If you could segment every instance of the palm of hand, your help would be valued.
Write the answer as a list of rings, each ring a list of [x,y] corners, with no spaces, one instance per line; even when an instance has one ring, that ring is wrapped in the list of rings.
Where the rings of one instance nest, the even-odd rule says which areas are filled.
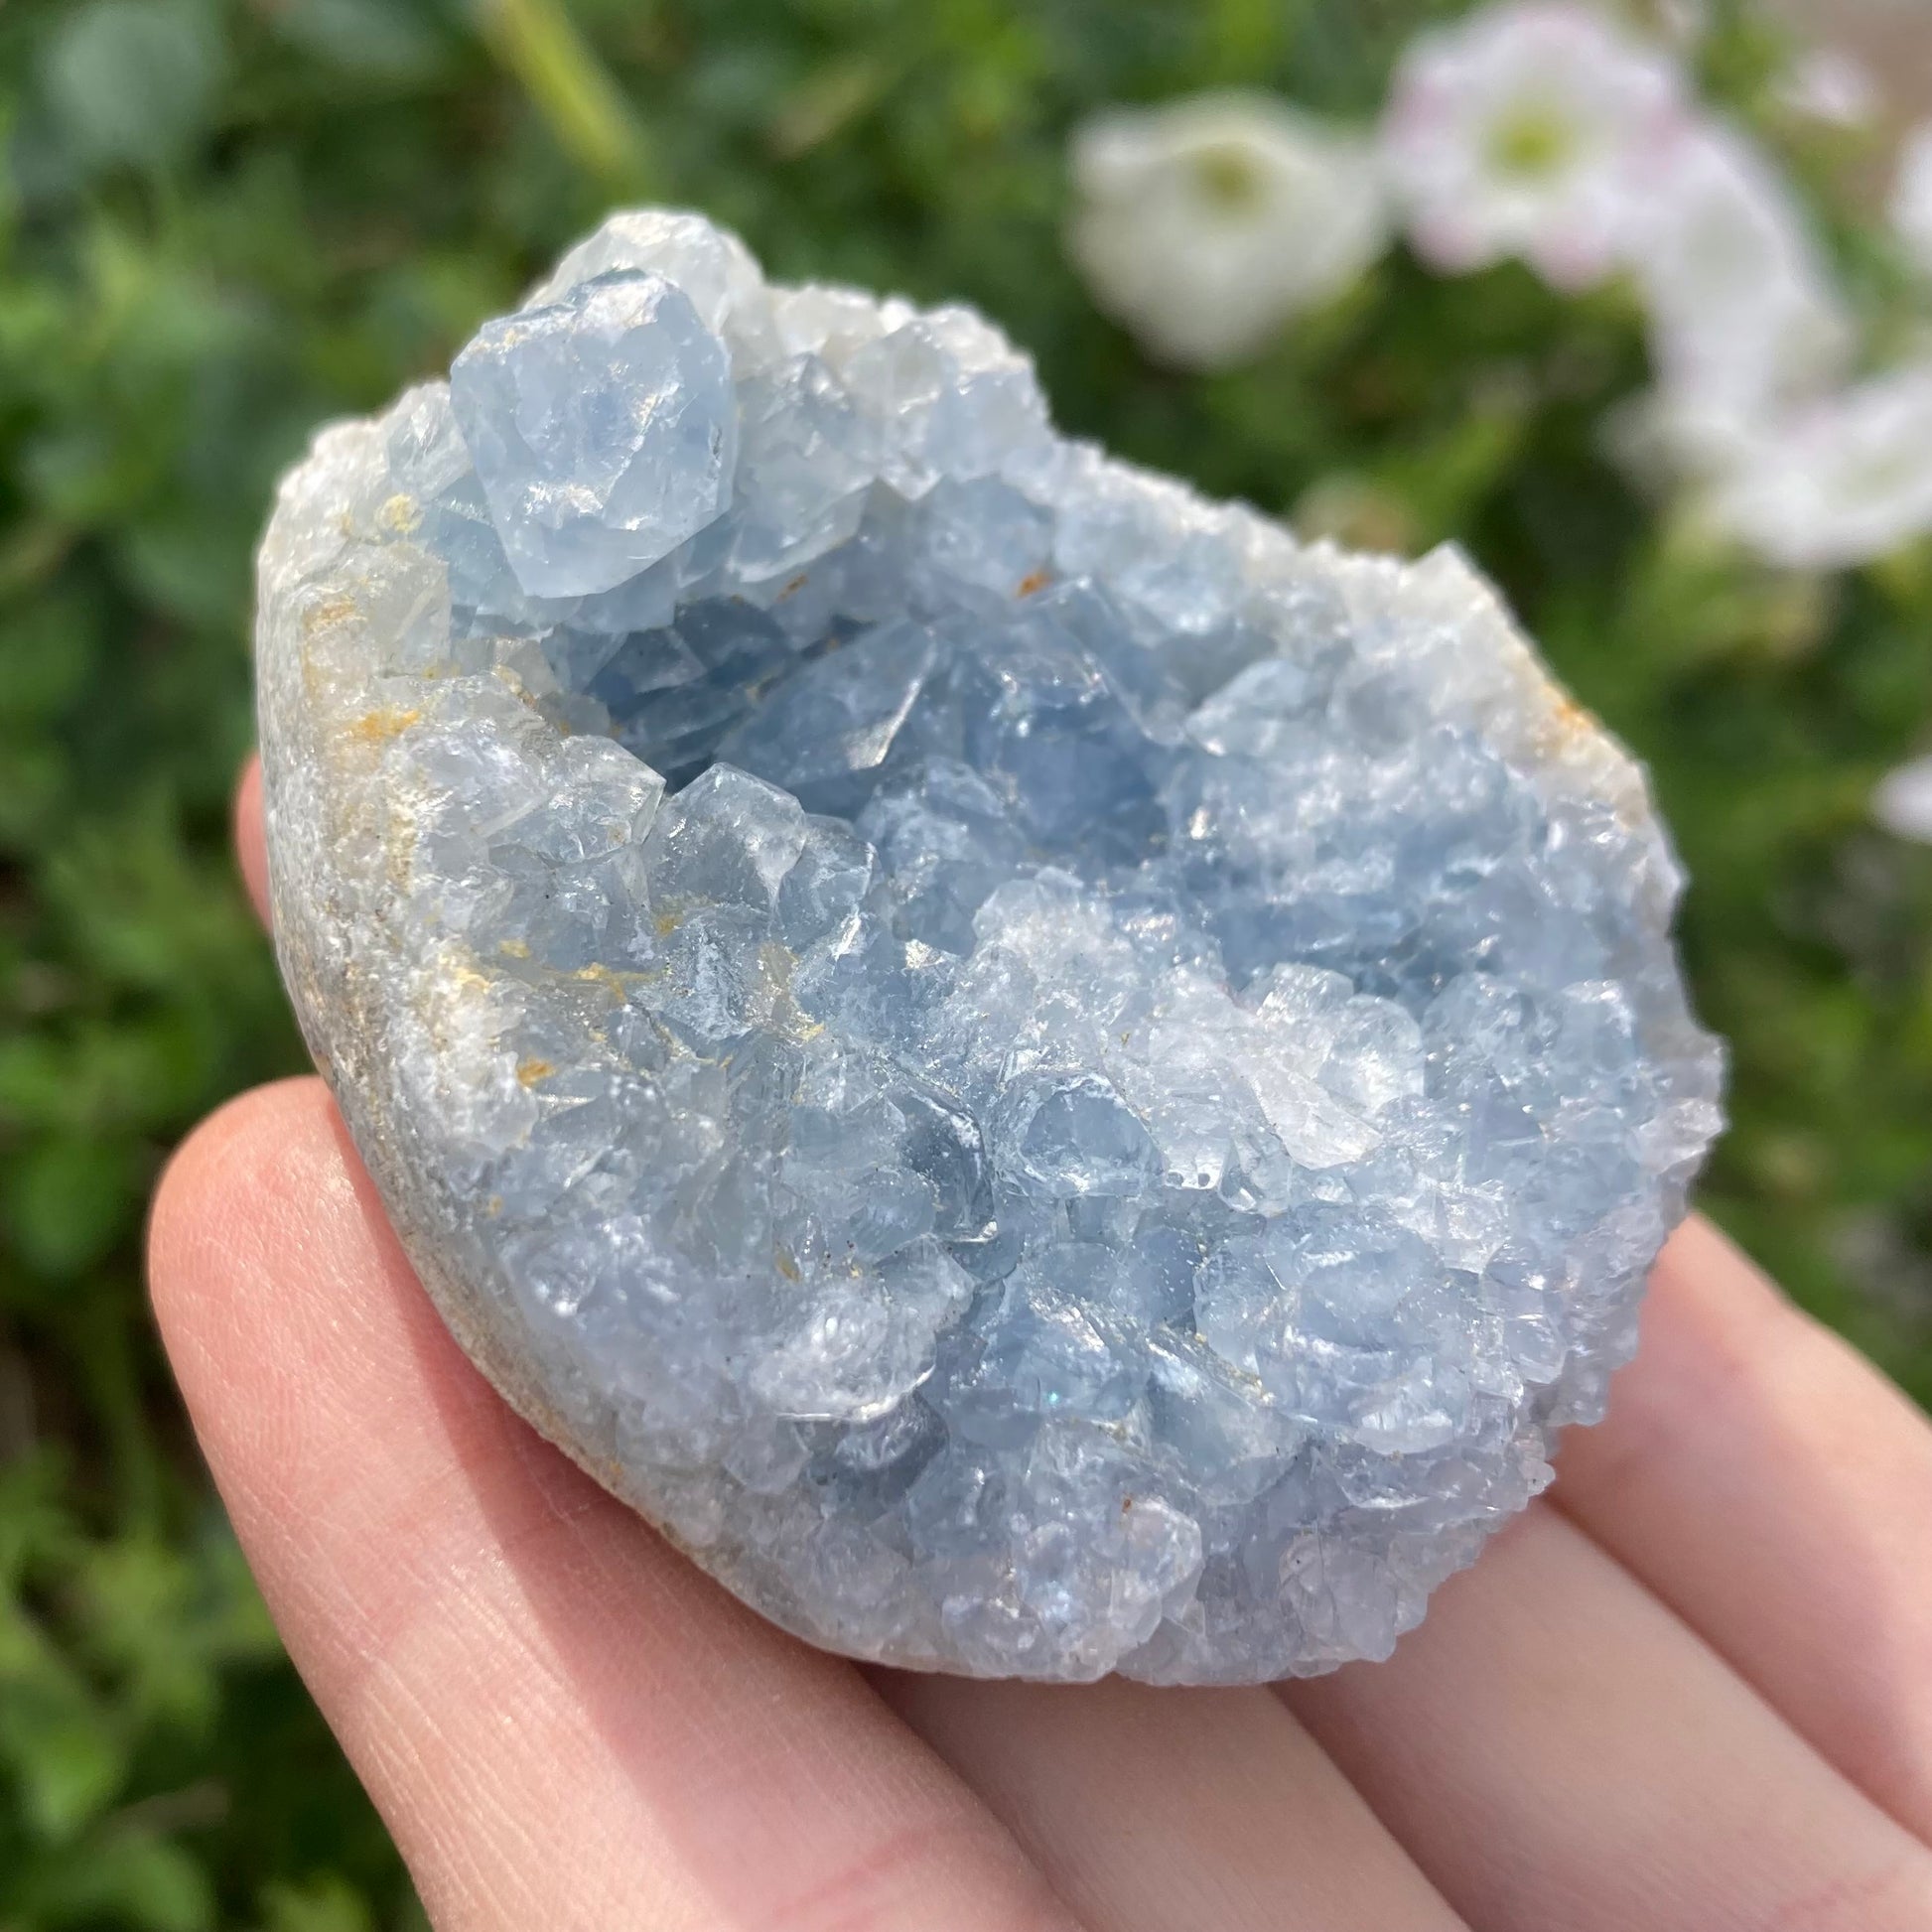
[[[319,1081],[252,1093],[206,1125],[171,1167],[155,1210],[151,1270],[161,1325],[210,1464],[294,1656],[395,1833],[436,1923],[450,1932],[633,1926],[682,1932],[1516,1932],[1907,1931],[1932,1925],[1932,1428],[1865,1364],[1792,1308],[1708,1226],[1687,1225],[1658,1264],[1639,1359],[1618,1381],[1609,1422],[1566,1443],[1557,1487],[1450,1586],[1391,1662],[1276,1689],[1168,1693],[1115,1682],[1072,1690],[874,1673],[805,1649],[740,1607],[512,1417],[462,1358],[418,1288]],[[260,817],[251,781],[240,813],[244,867],[260,889]]]

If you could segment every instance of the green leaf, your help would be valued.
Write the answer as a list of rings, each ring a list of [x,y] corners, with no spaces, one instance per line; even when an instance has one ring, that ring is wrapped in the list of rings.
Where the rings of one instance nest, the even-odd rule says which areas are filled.
[[[53,43],[46,62],[46,86],[60,124],[77,151],[90,162],[159,165],[176,159],[206,131],[225,67],[225,52],[216,22],[206,7],[191,0],[92,0],[69,18]]]
[[[34,1141],[17,1153],[0,1182],[0,1208],[10,1244],[30,1268],[54,1278],[74,1278],[109,1253],[131,1223],[139,1200],[140,1177],[128,1148],[107,1139],[53,1136]]]
[[[621,90],[575,24],[563,0],[474,0],[486,41],[522,84],[564,150],[603,183],[623,187],[632,194],[647,194],[648,167],[645,138]]]
[[[78,1932],[106,1921],[134,1932],[208,1932],[217,1918],[213,1890],[200,1863],[182,1847],[148,1832],[104,1832],[84,1847],[32,1872],[24,1891],[31,1923],[48,1929],[72,1928]]]
[[[336,1875],[325,1875],[297,1884],[278,1883],[267,1888],[263,1894],[261,1932],[374,1932],[373,1923],[366,1901],[346,1882]]]
[[[39,1626],[18,1604],[0,1602],[0,1761],[11,1773],[23,1820],[37,1838],[56,1841],[68,1838],[102,1811],[119,1790],[126,1772],[126,1742],[115,1721]]]
[[[280,0],[267,11],[272,30],[292,45],[350,73],[388,80],[418,80],[433,74],[449,56],[449,41],[401,0]]]

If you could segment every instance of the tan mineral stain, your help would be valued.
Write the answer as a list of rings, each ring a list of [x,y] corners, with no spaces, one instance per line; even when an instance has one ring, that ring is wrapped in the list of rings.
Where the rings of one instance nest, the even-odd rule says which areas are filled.
[[[1561,740],[1584,739],[1594,741],[1602,735],[1602,726],[1594,714],[1567,694],[1559,691],[1552,709],[1550,721],[1557,738]]]
[[[422,522],[421,506],[406,493],[398,492],[387,499],[381,506],[376,517],[382,526],[398,536],[412,534]]]
[[[384,706],[367,712],[345,727],[345,735],[354,741],[367,745],[388,743],[421,719],[421,709]]]
[[[325,630],[335,628],[353,621],[357,617],[359,607],[352,597],[339,593],[320,600],[304,612],[302,621],[304,635],[312,638]]]
[[[623,977],[611,967],[600,962],[595,962],[575,970],[571,976],[578,980],[603,986],[621,1002],[628,997]]]

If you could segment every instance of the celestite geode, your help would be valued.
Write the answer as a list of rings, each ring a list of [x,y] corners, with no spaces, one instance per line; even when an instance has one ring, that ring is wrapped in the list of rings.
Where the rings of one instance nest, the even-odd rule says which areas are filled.
[[[1679,878],[1635,764],[1553,686],[1488,587],[1450,550],[1412,566],[1339,554],[1053,434],[1028,362],[973,312],[764,282],[741,244],[695,215],[618,215],[529,299],[379,420],[332,427],[286,483],[262,553],[258,666],[277,939],[298,1013],[407,1247],[453,1330],[512,1405],[753,1605],[815,1642],[870,1659],[984,1674],[1240,1683],[1385,1654],[1439,1583],[1546,1483],[1553,1432],[1600,1413],[1608,1372],[1630,1352],[1641,1283],[1719,1122],[1720,1053],[1691,1018],[1667,934]]]

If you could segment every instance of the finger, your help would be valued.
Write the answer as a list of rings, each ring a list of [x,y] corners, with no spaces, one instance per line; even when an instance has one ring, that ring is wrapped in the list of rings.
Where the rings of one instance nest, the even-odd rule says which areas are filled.
[[[1560,1513],[1540,1504],[1498,1538],[1474,1569],[1453,1580],[1390,1661],[1284,1688],[1283,1694],[1453,1906],[1486,1932],[1762,1932],[1773,1925],[1815,1932],[1921,1932],[1932,1920],[1932,1855],[1816,1753],[1709,1648]]]
[[[441,1928],[642,1927],[701,1932],[922,1927],[957,1932],[1066,1932],[1072,1921],[1000,1826],[886,1709],[853,1668],[795,1644],[737,1604],[512,1417],[459,1353],[408,1270],[319,1081],[266,1089],[233,1104],[190,1141],[165,1177],[152,1226],[152,1283],[164,1334],[209,1462],[292,1653],[393,1830]]]
[[[1112,1932],[1174,1932],[1174,1928],[1213,1928],[1213,1932],[1455,1932],[1462,1924],[1282,1703],[1266,1691],[1159,1691],[1117,1680],[1076,1688],[892,1675],[880,1679],[884,1696],[988,1801],[1086,1924]]]
[[[1932,1839],[1932,1428],[1890,1383],[1786,1300],[1713,1228],[1693,1222],[1667,1248],[1653,1278],[1638,1358],[1614,1383],[1608,1421],[1565,1440],[1554,1496],[1573,1518],[1716,1647],[1833,1762],[1921,1837]]]
[[[248,895],[265,926],[270,920],[270,907],[262,794],[262,777],[259,758],[252,754],[244,764],[236,789],[233,812],[233,832],[238,864]]]

